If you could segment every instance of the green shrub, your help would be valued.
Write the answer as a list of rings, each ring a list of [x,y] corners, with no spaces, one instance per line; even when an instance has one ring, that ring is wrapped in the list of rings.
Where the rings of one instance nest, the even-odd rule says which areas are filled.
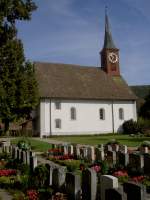
[[[30,149],[30,142],[26,140],[19,140],[17,144],[18,147],[23,150],[27,150]]]
[[[133,134],[142,133],[142,125],[137,121],[138,122],[131,120],[133,119],[126,121],[123,123],[123,132],[126,134]]]

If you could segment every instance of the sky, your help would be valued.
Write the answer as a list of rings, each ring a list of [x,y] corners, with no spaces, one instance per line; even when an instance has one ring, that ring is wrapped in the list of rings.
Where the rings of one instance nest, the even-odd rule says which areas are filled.
[[[31,21],[23,22],[17,22],[18,36],[23,42],[26,59],[33,61],[61,63],[76,64],[86,66],[94,66],[96,67],[101,66],[99,53],[103,47],[104,37],[105,11],[105,6],[108,6],[108,13],[113,39],[115,44],[120,50],[120,69],[122,75],[129,85],[150,85],[150,16],[149,12],[150,8],[150,0],[34,0],[38,7],[36,11],[33,12]]]

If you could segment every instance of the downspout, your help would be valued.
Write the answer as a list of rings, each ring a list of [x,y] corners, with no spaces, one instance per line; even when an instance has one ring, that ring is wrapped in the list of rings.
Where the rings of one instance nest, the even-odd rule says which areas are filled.
[[[51,115],[52,117],[51,112],[51,98],[50,100],[50,137],[52,135],[51,124],[52,124],[51,121]]]
[[[114,134],[114,101],[112,99],[112,131]]]

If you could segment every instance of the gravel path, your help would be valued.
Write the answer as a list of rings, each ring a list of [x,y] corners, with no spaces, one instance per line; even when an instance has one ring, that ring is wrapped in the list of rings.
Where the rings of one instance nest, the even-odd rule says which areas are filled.
[[[2,189],[0,189],[0,198],[2,198],[2,200],[12,200],[13,198],[6,190]]]

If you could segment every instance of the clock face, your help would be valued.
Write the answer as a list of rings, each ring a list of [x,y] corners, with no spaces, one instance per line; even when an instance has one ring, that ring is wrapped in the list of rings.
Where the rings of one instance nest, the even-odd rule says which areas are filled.
[[[118,57],[117,54],[113,53],[115,52],[111,52],[108,54],[108,58],[111,63],[116,63],[118,61]]]

